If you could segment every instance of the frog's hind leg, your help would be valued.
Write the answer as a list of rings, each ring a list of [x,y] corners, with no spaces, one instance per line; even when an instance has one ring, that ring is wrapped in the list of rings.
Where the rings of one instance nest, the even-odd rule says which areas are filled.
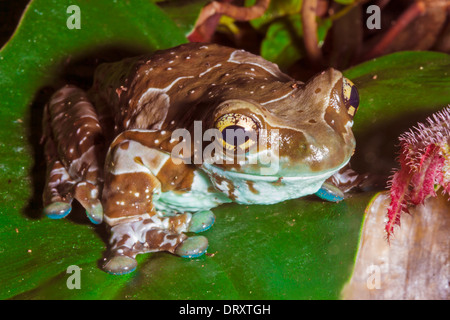
[[[69,214],[72,208],[71,204],[73,198],[70,192],[74,185],[74,181],[70,177],[62,164],[57,160],[48,165],[46,181],[43,198],[44,206],[44,213],[49,217],[53,219],[58,219],[63,218]]]
[[[214,215],[211,211],[207,210],[192,214],[188,212],[175,214],[157,211],[154,204],[155,199],[160,197],[163,183],[171,185],[172,180],[183,186],[184,177],[191,177],[193,168],[184,164],[172,165],[170,155],[160,151],[156,142],[163,143],[171,138],[168,134],[166,140],[158,131],[125,131],[114,140],[107,155],[105,169],[105,181],[102,198],[105,211],[105,220],[111,227],[110,253],[104,264],[103,269],[111,274],[123,274],[133,271],[137,265],[135,258],[137,254],[165,251],[183,257],[196,257],[205,253],[208,246],[208,240],[202,236],[186,236],[186,232],[202,232],[211,227],[215,219]]]
[[[49,217],[53,219],[58,219],[63,218],[69,214],[72,208],[71,204],[73,199],[71,191],[75,185],[75,181],[70,176],[66,169],[59,159],[57,152],[57,148],[52,136],[52,132],[49,121],[48,105],[45,105],[43,127],[45,131],[42,141],[45,143],[44,149],[47,165],[46,180],[43,195],[44,213]]]
[[[182,232],[190,231],[192,219],[192,214],[186,213],[171,217],[162,217],[155,215],[143,220],[119,224],[111,228],[111,253],[103,266],[104,270],[109,273],[119,275],[125,274],[134,271],[137,265],[135,258],[137,254],[166,251],[181,257],[190,258],[194,258],[203,255],[206,251],[208,247],[208,241],[206,237],[200,236],[193,236],[189,237]]]
[[[103,209],[99,198],[102,179],[102,171],[99,165],[102,163],[103,135],[95,109],[88,99],[86,93],[82,90],[73,86],[66,86],[57,91],[46,106],[44,112],[43,126],[44,130],[43,141],[45,145],[45,153],[47,165],[47,174],[43,197],[45,214],[49,217],[56,219],[65,217],[70,213],[72,200],[77,199],[86,210],[87,216],[92,222],[98,224],[103,220]]]

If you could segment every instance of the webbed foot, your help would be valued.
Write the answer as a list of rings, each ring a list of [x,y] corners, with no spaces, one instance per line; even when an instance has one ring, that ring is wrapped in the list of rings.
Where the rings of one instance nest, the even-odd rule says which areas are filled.
[[[189,237],[183,232],[200,232],[209,229],[215,221],[215,215],[209,210],[204,210],[192,215],[188,213],[170,217],[162,217],[155,215],[146,219],[118,224],[111,228],[111,254],[104,264],[103,269],[109,273],[119,275],[131,272],[136,268],[137,264],[135,259],[136,255],[144,253],[165,251],[184,258],[195,258],[201,256],[207,251],[208,245],[208,241],[206,237],[202,236],[195,236]]]

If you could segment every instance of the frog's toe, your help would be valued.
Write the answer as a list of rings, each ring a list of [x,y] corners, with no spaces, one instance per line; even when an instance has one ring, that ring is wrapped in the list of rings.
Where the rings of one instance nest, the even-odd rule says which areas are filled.
[[[115,275],[121,275],[133,272],[136,268],[137,266],[137,262],[134,258],[124,255],[119,255],[111,258],[103,265],[103,270],[104,270],[109,273]]]
[[[203,210],[193,214],[193,215],[188,228],[188,231],[191,232],[197,233],[205,231],[212,227],[215,221],[215,217],[214,213],[210,210]]]
[[[54,219],[60,219],[65,217],[70,213],[72,208],[70,204],[69,203],[61,202],[54,202],[44,208],[44,212],[49,218]]]
[[[343,192],[337,187],[332,184],[328,183],[324,183],[317,193],[316,194],[319,198],[332,202],[338,202],[343,200],[345,196]]]
[[[103,208],[100,202],[99,204],[94,205],[87,210],[86,209],[86,214],[90,221],[95,224],[99,224],[102,223],[103,219]]]
[[[188,238],[181,243],[176,249],[174,253],[179,256],[185,258],[195,258],[200,256],[207,252],[208,245],[208,241],[206,237],[202,236],[194,236]]]

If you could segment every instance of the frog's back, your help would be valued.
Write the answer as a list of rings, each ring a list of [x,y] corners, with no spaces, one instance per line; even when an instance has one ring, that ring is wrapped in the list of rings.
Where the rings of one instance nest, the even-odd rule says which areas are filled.
[[[280,97],[292,91],[289,85],[279,86],[280,82],[292,82],[291,78],[280,71],[278,66],[258,56],[245,51],[213,44],[189,43],[171,49],[159,51],[153,54],[128,59],[115,63],[101,65],[96,73],[93,90],[100,114],[109,115],[114,118],[115,133],[128,129],[163,129],[168,126],[185,127],[202,116],[222,101],[229,99],[251,99],[261,103],[272,101],[275,91],[284,91],[276,93]]]

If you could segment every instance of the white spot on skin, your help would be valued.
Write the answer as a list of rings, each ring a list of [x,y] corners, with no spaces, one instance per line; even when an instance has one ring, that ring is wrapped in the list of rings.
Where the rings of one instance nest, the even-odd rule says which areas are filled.
[[[92,189],[90,193],[92,199],[93,198],[97,198],[98,196],[98,190],[96,189]]]
[[[162,167],[170,157],[170,155],[145,146],[135,141],[129,141],[128,148],[127,150],[117,149],[111,157],[111,161],[116,165],[110,167],[109,172],[116,175],[127,173],[137,173],[139,172],[157,175]],[[135,161],[136,156],[140,156],[143,164],[143,166]]]
[[[87,151],[82,154],[79,158],[74,160],[70,163],[68,172],[71,177],[77,177],[80,175],[77,173],[82,172],[81,167],[86,165],[87,163],[89,166],[88,172],[90,172],[98,170],[98,165],[96,160],[96,150],[95,146],[91,146]]]
[[[277,78],[282,79],[290,80],[290,77],[280,71],[277,65],[265,61],[260,57],[247,53],[243,50],[234,50],[231,54],[227,62],[239,64],[248,64],[256,66],[263,69]],[[265,65],[258,62],[265,62]],[[253,58],[255,60],[250,60]]]
[[[212,69],[222,66],[222,64],[218,63],[220,64],[216,64],[215,66],[209,68],[205,71],[199,74],[199,77],[201,77],[212,70]]]
[[[272,99],[272,100],[260,103],[261,105],[265,105],[271,103],[282,100],[290,96],[294,90],[291,91],[284,95],[278,98]]]
[[[164,108],[168,109],[170,105],[170,98],[167,94],[168,91],[179,81],[183,79],[192,78],[194,78],[194,76],[182,76],[184,77],[179,77],[174,80],[174,81],[164,88],[148,88],[146,92],[139,98],[138,105],[139,110],[143,105],[145,103],[152,97],[154,97],[160,95],[165,95],[165,103]],[[157,125],[154,125],[154,128],[159,128],[159,127],[165,120],[166,115],[167,117],[167,113],[166,111],[163,118],[159,121]]]
[[[79,143],[80,145],[84,143],[88,137],[89,136],[84,136]]]

